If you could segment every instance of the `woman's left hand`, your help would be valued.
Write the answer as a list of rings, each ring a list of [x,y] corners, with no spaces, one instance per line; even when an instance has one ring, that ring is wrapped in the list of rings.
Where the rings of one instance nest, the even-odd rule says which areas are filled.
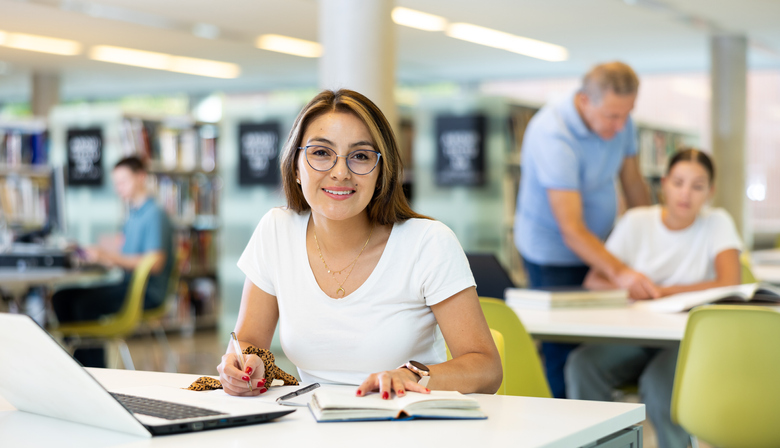
[[[371,374],[358,388],[356,394],[358,396],[364,396],[368,393],[374,391],[378,391],[381,395],[383,399],[390,399],[391,392],[395,392],[399,397],[406,395],[406,391],[410,391],[422,393],[430,393],[430,390],[418,384],[419,377],[407,368],[399,368],[398,369]]]

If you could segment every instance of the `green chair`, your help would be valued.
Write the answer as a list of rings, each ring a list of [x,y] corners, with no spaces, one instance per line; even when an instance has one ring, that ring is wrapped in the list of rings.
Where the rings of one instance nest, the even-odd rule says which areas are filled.
[[[505,362],[505,342],[503,336],[498,330],[490,329],[493,340],[501,359],[502,372],[506,373]],[[506,388],[505,381],[502,381],[498,391],[497,390],[496,395],[506,395]],[[449,348],[445,345],[446,348],[447,360],[451,360],[452,356]]]
[[[179,247],[174,251],[175,257],[167,285],[167,290],[163,302],[158,306],[143,311],[142,320],[142,327],[147,330],[149,334],[154,336],[162,350],[165,361],[164,370],[168,372],[176,372],[178,361],[176,354],[171,347],[168,340],[163,323],[164,318],[168,315],[175,300],[176,300],[180,277],[184,262],[188,255],[186,249]]]
[[[710,444],[723,448],[780,447],[780,441],[780,382],[777,377],[780,370],[780,313],[771,308],[739,305],[712,305],[698,308],[690,312],[685,333],[681,343],[675,375],[670,417],[692,435]]]
[[[740,254],[741,276],[741,282],[744,284],[752,283],[756,283],[757,281],[752,271],[749,252],[745,251]]]
[[[116,344],[126,369],[134,370],[132,358],[124,338],[134,333],[141,319],[146,288],[151,270],[156,261],[156,255],[152,254],[143,257],[133,272],[127,294],[120,310],[115,314],[104,316],[95,321],[73,322],[64,323],[53,329],[54,334],[73,339],[66,347],[71,353],[78,347],[102,345],[106,342],[112,342]]]
[[[552,396],[539,359],[536,347],[520,320],[511,308],[507,306],[503,300],[491,298],[480,297],[480,303],[489,327],[501,333],[504,339],[505,355],[501,360],[504,367],[504,378],[502,387],[507,395],[539,397],[548,398]]]

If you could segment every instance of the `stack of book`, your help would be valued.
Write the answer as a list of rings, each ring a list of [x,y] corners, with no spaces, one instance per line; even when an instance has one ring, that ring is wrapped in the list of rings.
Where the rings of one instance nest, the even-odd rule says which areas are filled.
[[[591,307],[619,307],[629,305],[628,290],[588,290],[581,287],[552,287],[533,289],[509,288],[505,289],[505,300],[510,307],[545,310],[560,308]]]

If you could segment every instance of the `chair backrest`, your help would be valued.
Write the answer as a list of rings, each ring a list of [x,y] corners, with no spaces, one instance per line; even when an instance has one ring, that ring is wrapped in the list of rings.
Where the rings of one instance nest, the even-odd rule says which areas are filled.
[[[752,271],[749,252],[745,251],[740,254],[741,276],[741,282],[744,284],[752,283],[756,283],[757,280]]]
[[[480,303],[489,327],[500,332],[503,337],[505,346],[505,356],[502,360],[504,365],[504,386],[506,395],[527,396],[548,398],[552,396],[541,365],[535,345],[517,315],[501,300],[493,298],[480,297]]]
[[[133,271],[124,302],[121,308],[116,314],[112,315],[106,320],[105,326],[111,326],[111,332],[116,335],[127,335],[133,332],[141,318],[143,312],[144,300],[147,286],[151,270],[157,259],[156,254],[150,254],[143,257],[139,263]]]
[[[506,372],[505,365],[505,342],[502,334],[498,331],[494,329],[490,329],[491,335],[495,344],[501,360],[502,372]],[[496,395],[506,395],[506,388],[505,381],[502,381],[498,391],[497,390]],[[445,345],[446,349],[447,360],[451,360],[452,356],[448,346]]]
[[[671,412],[672,420],[700,439],[718,447],[759,447],[780,446],[780,426],[777,421],[780,414],[780,382],[777,377],[780,370],[780,313],[771,308],[739,305],[718,305],[698,308],[690,312],[685,333],[680,347],[674,383]]]
[[[188,255],[188,250],[180,246],[174,248],[175,258],[168,281],[166,290],[166,294],[163,300],[159,306],[152,308],[143,311],[143,320],[151,320],[160,319],[167,314],[177,293],[182,269],[185,261]]]
[[[487,254],[467,253],[466,255],[473,275],[475,280],[478,294],[484,297],[490,297],[503,298],[505,289],[515,286],[507,272],[493,254]]]

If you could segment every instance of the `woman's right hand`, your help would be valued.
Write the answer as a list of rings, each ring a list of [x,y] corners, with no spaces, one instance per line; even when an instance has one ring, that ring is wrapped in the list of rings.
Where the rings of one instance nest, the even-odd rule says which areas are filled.
[[[261,358],[254,354],[244,355],[244,359],[245,371],[240,370],[240,364],[236,354],[229,353],[222,356],[222,362],[216,367],[219,373],[220,381],[226,393],[237,396],[256,396],[266,392],[269,385],[265,385],[265,367]],[[251,382],[252,388],[251,392],[248,383]]]

